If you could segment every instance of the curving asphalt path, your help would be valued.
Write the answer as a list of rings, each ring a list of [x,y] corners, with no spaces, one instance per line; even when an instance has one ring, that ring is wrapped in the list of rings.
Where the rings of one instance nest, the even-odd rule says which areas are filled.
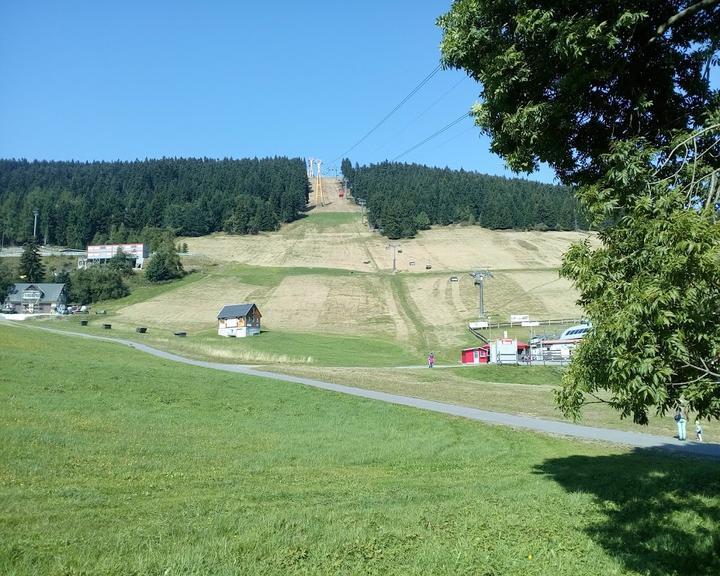
[[[325,382],[317,380],[265,371],[242,365],[220,363],[195,360],[171,353],[140,343],[124,339],[105,337],[38,326],[30,327],[62,335],[67,335],[121,344],[163,359],[200,367],[242,374],[305,385],[340,393],[457,416],[486,423],[587,440],[606,442],[645,449],[658,449],[675,453],[720,459],[720,444],[709,443],[681,442],[674,438],[612,429],[599,428],[537,418],[489,411],[457,405]]]

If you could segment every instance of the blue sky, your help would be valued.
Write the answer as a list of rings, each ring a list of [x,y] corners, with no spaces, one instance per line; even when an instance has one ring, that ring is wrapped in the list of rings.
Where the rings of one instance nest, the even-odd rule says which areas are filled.
[[[283,155],[322,158],[327,165],[364,135],[438,65],[441,34],[434,19],[449,9],[450,0],[334,2],[321,0],[314,3],[219,1],[54,1],[0,2],[0,78],[0,157],[67,160],[125,160],[171,156],[239,157]],[[468,111],[479,91],[478,86],[459,71],[441,71],[393,117],[349,155],[354,162],[367,163],[394,158]],[[488,152],[488,143],[468,119],[400,160],[507,175],[502,161]]]
[[[451,0],[332,2],[320,0],[313,3],[210,0],[124,0],[118,3],[99,0],[35,0],[24,2],[6,0],[0,3],[0,157],[66,160],[126,160],[175,156],[223,158],[283,155],[322,158],[327,165],[358,141],[438,65],[441,34],[434,20],[449,9]],[[480,88],[460,71],[441,71],[385,124],[348,155],[361,164],[395,158],[466,112],[477,98]],[[502,161],[488,151],[489,143],[467,119],[399,160],[510,176]],[[552,173],[545,168],[532,178],[552,182]]]

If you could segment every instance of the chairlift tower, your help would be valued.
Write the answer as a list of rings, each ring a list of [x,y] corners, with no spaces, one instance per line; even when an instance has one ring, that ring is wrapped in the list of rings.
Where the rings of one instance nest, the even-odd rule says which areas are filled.
[[[315,159],[315,163],[317,167],[316,182],[316,205],[324,206],[324,200],[322,188],[322,183],[321,170],[322,160]]]
[[[390,243],[387,245],[387,249],[392,249],[393,255],[392,266],[392,270],[393,274],[395,274],[397,270],[396,265],[396,254],[400,245],[401,244],[394,243]]]
[[[493,274],[489,270],[485,269],[481,269],[469,274],[474,278],[474,284],[478,287],[479,295],[479,318],[485,318],[484,297],[484,282],[486,278],[492,278]]]

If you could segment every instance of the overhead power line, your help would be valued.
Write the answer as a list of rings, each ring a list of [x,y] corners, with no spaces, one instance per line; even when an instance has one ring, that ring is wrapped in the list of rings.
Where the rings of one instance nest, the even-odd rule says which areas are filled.
[[[454,126],[470,115],[470,112],[466,112],[461,116],[448,124],[444,127],[434,133],[423,140],[392,159],[391,161],[396,161],[406,155],[423,145],[429,141],[440,135]]]
[[[472,130],[477,128],[473,125],[470,126],[446,139],[436,145],[431,149],[434,150],[440,148],[462,136],[466,134]]]
[[[428,75],[384,117],[361,138],[354,144],[331,162],[332,163],[345,156],[363,142],[383,124],[409,100],[428,82],[441,70],[442,66],[439,65]]]
[[[452,92],[469,77],[464,76],[455,84],[451,88],[447,90],[429,106],[426,108],[412,120],[401,129],[394,134],[391,138],[379,147],[375,149],[375,153],[384,148],[417,121],[439,103]]]

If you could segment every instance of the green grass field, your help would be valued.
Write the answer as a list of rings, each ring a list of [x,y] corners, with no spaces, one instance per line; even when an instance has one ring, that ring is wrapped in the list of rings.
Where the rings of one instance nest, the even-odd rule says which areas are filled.
[[[511,430],[278,382],[171,364],[118,346],[0,325],[0,507],[0,574],[152,574],[482,574],[486,575],[713,574],[720,572],[720,464],[583,443]]]
[[[132,325],[118,324],[112,316],[91,315],[78,317],[61,317],[33,322],[41,326],[83,334],[132,340],[200,360],[259,365],[270,371],[309,377],[329,382],[469,406],[483,409],[549,419],[564,420],[554,401],[553,389],[560,384],[563,368],[550,366],[507,366],[485,365],[429,370],[424,367],[425,356],[392,341],[364,336],[346,336],[268,331],[258,337],[239,339],[218,337],[214,331],[191,333],[185,338],[177,338],[167,329],[151,328],[147,334],[136,334]],[[640,426],[619,418],[618,413],[603,405],[590,403],[583,412],[582,424],[669,436],[674,435],[675,425],[670,416],[651,416],[648,426]],[[710,423],[706,425],[706,438],[711,441],[717,440],[717,427]],[[78,318],[89,319],[90,325],[81,328]],[[111,331],[102,329],[103,322],[113,322]],[[451,363],[453,359],[440,356],[442,360]]]
[[[185,338],[175,337],[170,329],[150,327],[146,334],[136,334],[134,325],[119,322],[111,315],[106,316],[90,314],[65,317],[57,317],[35,321],[36,324],[66,331],[133,340],[197,359],[231,363],[272,365],[279,364],[311,364],[319,366],[343,366],[366,367],[423,364],[423,357],[388,339],[373,338],[365,335],[348,336],[263,330],[262,335],[249,338],[226,338],[218,336],[215,329],[189,333]],[[109,331],[103,328],[104,323],[110,323],[112,327]],[[80,326],[80,320],[88,320],[88,326]]]
[[[303,223],[314,228],[316,232],[326,232],[331,231],[339,226],[347,225],[362,220],[362,214],[359,212],[310,212],[304,220]]]

